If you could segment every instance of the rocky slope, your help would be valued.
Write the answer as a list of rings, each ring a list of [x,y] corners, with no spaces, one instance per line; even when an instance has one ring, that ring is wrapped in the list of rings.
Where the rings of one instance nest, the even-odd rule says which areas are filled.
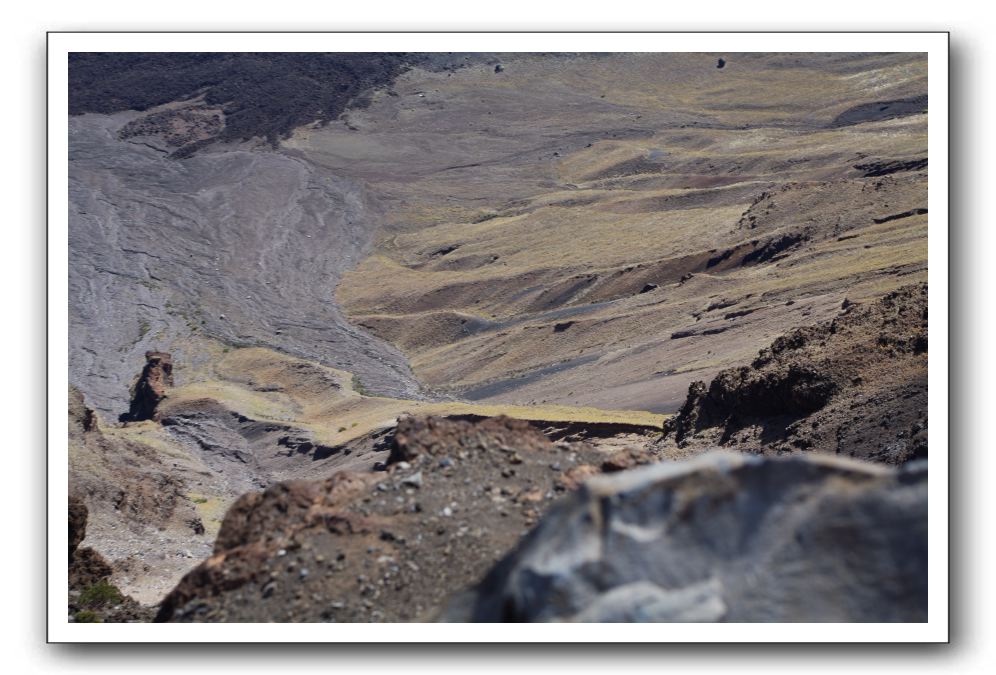
[[[154,604],[194,560],[210,552],[211,538],[217,528],[205,525],[205,515],[193,500],[204,478],[193,458],[184,456],[148,430],[146,422],[141,429],[102,428],[94,411],[85,405],[82,395],[76,389],[69,389],[69,482],[76,501],[83,510],[89,548],[104,561],[100,566],[117,586],[143,603]],[[84,528],[78,527],[80,539]]]
[[[127,410],[126,391],[147,350],[167,351],[185,365],[209,362],[214,346],[264,346],[354,373],[370,392],[407,398],[424,396],[402,354],[345,319],[333,295],[341,274],[368,253],[384,209],[363,178],[348,170],[330,170],[280,142],[300,125],[326,126],[368,103],[373,91],[387,91],[397,75],[416,65],[425,72],[446,73],[487,56],[434,54],[107,54],[74,54],[70,62],[69,151],[69,267],[70,380],[103,418],[114,419]]]
[[[492,402],[541,402],[673,412],[681,405],[689,383],[746,360],[789,327],[830,319],[844,300],[865,301],[926,277],[926,63],[917,55],[883,54],[611,54],[556,59],[529,55],[505,58],[501,73],[480,64],[447,74],[411,69],[342,125],[299,129],[286,143],[313,163],[360,177],[384,208],[381,235],[371,254],[345,276],[336,293],[352,320],[402,349],[421,382],[461,397]]]
[[[846,301],[839,316],[832,321],[791,331],[761,351],[751,364],[719,372],[708,387],[702,381],[691,383],[687,399],[678,414],[665,423],[666,438],[657,447],[675,445],[683,450],[723,446],[754,453],[775,453],[805,450],[898,464],[927,457],[927,285],[921,284],[902,288],[866,305]]]
[[[149,421],[102,429],[77,392],[71,392],[72,483],[82,489],[104,518],[94,541],[115,559],[115,575],[147,601],[154,601],[200,558],[212,555],[177,585],[160,617],[187,620],[259,620],[279,610],[282,620],[418,620],[437,615],[441,599],[478,581],[559,495],[601,471],[620,471],[660,459],[686,456],[720,444],[752,453],[778,454],[806,450],[900,463],[926,456],[926,285],[914,285],[863,306],[848,302],[834,321],[793,331],[778,339],[750,365],[722,372],[709,387],[696,382],[681,413],[665,422],[662,439],[653,426],[614,421],[515,421],[466,412],[450,418],[391,418],[381,427],[323,431],[341,420],[401,414],[398,402],[416,411],[426,404],[370,399],[351,391],[345,376],[260,350],[237,350],[225,358],[238,361],[225,377],[251,370],[255,378],[168,388],[164,364],[172,364],[171,354],[153,353],[132,394],[147,405]],[[388,585],[400,559],[410,571],[444,568],[448,573],[427,579],[406,573]],[[369,577],[390,561],[385,577],[353,589],[351,580]],[[338,557],[345,546],[354,554],[349,564],[320,564]],[[279,484],[279,480],[327,475],[321,480]],[[390,538],[428,543],[424,548],[401,546]],[[270,581],[289,579],[307,569],[293,584],[266,586]],[[226,505],[248,490],[234,505],[220,523]],[[348,603],[351,591],[368,602]],[[316,564],[322,576],[308,579]]]
[[[281,483],[241,498],[226,514],[211,557],[189,573],[163,601],[157,621],[421,621],[434,619],[452,591],[470,586],[522,537],[558,496],[577,487],[588,476],[651,461],[651,455],[635,450],[604,451],[587,442],[552,442],[531,424],[502,417],[476,422],[430,418],[404,418],[397,426],[383,472],[339,472],[324,480]]]
[[[70,380],[105,419],[114,419],[128,410],[127,390],[147,351],[168,351],[186,365],[207,362],[211,345],[263,345],[356,373],[370,390],[401,397],[418,396],[419,389],[402,355],[344,320],[332,294],[342,270],[361,259],[372,235],[364,187],[286,153],[239,148],[204,152],[178,162],[150,145],[120,139],[116,133],[138,114],[127,112],[110,115],[84,115],[70,118]],[[179,369],[175,375],[181,384],[186,374]]]
[[[713,54],[479,54],[475,55],[384,55],[357,69],[333,54],[297,61],[287,55],[189,55],[165,69],[162,55],[131,55],[125,64],[98,54],[77,58],[70,123],[70,379],[102,417],[112,420],[127,410],[126,389],[147,350],[174,353],[179,385],[200,367],[210,367],[225,346],[262,346],[355,374],[366,391],[407,399],[427,397],[426,389],[483,402],[675,411],[691,383],[745,360],[789,327],[831,318],[843,300],[866,301],[926,276],[926,60],[915,54],[725,54],[722,70]],[[182,161],[169,156],[179,142],[206,135]]]
[[[103,557],[92,548],[80,546],[86,536],[88,510],[82,499],[72,494],[69,500],[68,524],[69,536],[69,620],[73,622],[101,623],[110,622],[148,622],[153,616],[151,609],[138,603],[135,599],[125,595],[109,581],[113,570]]]
[[[227,514],[211,557],[187,574],[161,605],[157,621],[624,621],[923,621],[926,617],[926,464],[920,461],[898,471],[887,466],[814,455],[769,460],[734,454],[709,454],[683,462],[660,462],[653,454],[635,449],[607,454],[585,443],[553,443],[525,422],[499,418],[476,422],[407,417],[398,424],[386,468],[374,473],[340,472],[325,480],[282,483],[241,498]]]
[[[187,575],[165,600],[157,619],[187,621],[422,621],[440,618],[460,621],[923,621],[926,616],[926,463],[926,459],[927,286],[916,283],[864,305],[846,301],[833,321],[789,331],[748,365],[720,372],[709,387],[696,381],[680,413],[666,421],[661,439],[626,435],[624,425],[578,423],[554,425],[470,415],[460,419],[403,417],[378,447],[375,471],[339,472],[322,481],[284,483],[241,497],[225,518],[211,557]],[[707,455],[681,463],[667,460],[693,454],[721,444],[751,454],[792,455],[783,461],[764,461],[729,455]],[[878,466],[822,457],[828,453],[878,461]],[[620,472],[619,479],[585,482],[601,472]],[[898,473],[881,463],[910,465]],[[580,495],[563,497],[583,485]]]
[[[79,62],[70,128],[70,263],[71,379],[101,415],[112,418],[124,412],[123,390],[146,350],[163,349],[188,364],[205,359],[205,338],[231,345],[263,345],[355,373],[370,391],[409,398],[423,396],[404,358],[409,357],[422,383],[462,397],[506,403],[550,402],[608,408],[676,410],[690,381],[707,377],[755,351],[789,326],[827,319],[843,298],[870,299],[926,274],[926,61],[914,54],[726,54],[724,69],[715,68],[716,54],[520,55],[383,56],[353,81],[336,65],[284,58],[227,63],[223,54],[164,69],[146,54],[119,68],[90,57]],[[344,271],[357,266],[336,293],[354,321],[347,323],[333,294]],[[582,386],[593,371],[603,384],[596,390]],[[181,162],[171,155],[196,145]],[[366,327],[405,353],[371,337]]]
[[[109,561],[113,583],[145,604],[157,604],[185,573],[209,555],[226,511],[241,495],[287,480],[331,476],[341,471],[368,473],[387,461],[397,419],[407,412],[437,413],[474,421],[505,413],[524,419],[550,439],[584,441],[606,453],[644,445],[659,434],[661,417],[633,413],[547,407],[503,407],[397,400],[366,396],[353,390],[350,374],[258,348],[230,350],[209,371],[189,375],[195,381],[171,386],[165,367],[193,370],[168,354],[154,351],[132,387],[131,409],[144,413],[121,424],[102,421],[77,390],[70,388],[69,409],[70,484],[89,507],[91,515],[89,544]]]

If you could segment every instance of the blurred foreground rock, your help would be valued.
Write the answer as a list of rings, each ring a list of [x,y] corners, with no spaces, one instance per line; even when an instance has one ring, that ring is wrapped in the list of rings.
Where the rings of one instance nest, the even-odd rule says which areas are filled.
[[[900,469],[814,454],[769,458],[713,452],[679,463],[659,464],[592,479],[550,511],[515,551],[504,558],[474,590],[455,599],[443,617],[448,621],[839,622],[914,622],[927,620],[927,469],[925,460]]]

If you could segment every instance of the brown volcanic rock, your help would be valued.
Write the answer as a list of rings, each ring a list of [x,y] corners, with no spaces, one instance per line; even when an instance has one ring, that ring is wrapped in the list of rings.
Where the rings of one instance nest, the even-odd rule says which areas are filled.
[[[79,545],[85,537],[87,515],[88,515],[87,509],[81,498],[70,494],[68,511],[69,515],[68,522],[68,528],[69,560],[72,561],[74,555]]]
[[[166,389],[173,386],[172,370],[173,366],[172,357],[169,353],[154,351],[150,351],[145,353],[146,363],[140,376],[133,388],[130,408],[123,420],[128,421],[135,421],[153,419],[158,405],[167,396]]]
[[[665,423],[665,442],[675,442],[680,449],[720,445],[753,452],[810,450],[896,463],[927,456],[927,287],[925,283],[904,287],[867,306],[845,302],[840,316],[827,323],[799,328],[777,339],[748,366],[721,371],[707,388],[704,382],[693,382],[680,413]]]
[[[75,493],[70,502],[70,512],[76,514],[81,506],[84,510],[82,521],[78,515],[74,522],[84,524],[77,534],[81,540],[85,533],[86,510],[82,500],[87,500],[94,509],[112,511],[119,524],[126,524],[129,529],[145,526],[162,527],[175,516],[189,519],[194,513],[185,494],[187,486],[184,479],[170,473],[154,449],[144,444],[109,436],[98,429],[94,412],[85,405],[79,391],[69,388],[69,436],[76,448],[70,460],[70,482]]]
[[[69,568],[69,585],[71,589],[81,591],[103,580],[109,580],[114,571],[112,567],[100,553],[89,547],[84,547],[76,550]]]
[[[224,519],[214,546],[215,553],[219,553],[255,542],[271,543],[281,532],[310,523],[313,519],[328,510],[333,510],[344,505],[363,492],[376,480],[376,476],[347,472],[340,472],[323,481],[308,481],[300,480],[278,483],[262,492],[255,492],[244,495],[231,506]]]
[[[657,459],[647,448],[633,447],[627,447],[614,453],[603,462],[601,466],[602,471],[606,473],[610,473],[627,470],[639,466],[655,462]]]
[[[77,437],[81,434],[93,431],[99,431],[97,417],[94,411],[86,405],[83,395],[79,390],[72,386],[69,386],[69,433],[70,437]]]
[[[388,460],[389,464],[402,461],[409,461],[420,455],[437,455],[470,449],[485,451],[506,450],[513,446],[518,450],[532,451],[549,447],[550,440],[529,422],[505,417],[487,418],[474,425],[439,417],[416,417],[408,416],[400,419],[395,433],[394,446]]]
[[[512,548],[556,498],[575,485],[569,476],[595,474],[605,455],[589,444],[552,443],[530,424],[502,417],[478,421],[431,418],[404,418],[398,423],[391,460],[384,471],[362,474],[341,472],[324,481],[296,481],[274,485],[264,492],[244,496],[229,510],[217,539],[214,555],[189,573],[163,601],[157,621],[423,621],[435,618],[450,594],[475,584],[503,554]]]
[[[89,509],[78,495],[70,495],[68,513],[69,537],[69,601],[68,610],[71,621],[90,622],[146,622],[152,619],[152,608],[143,607],[132,598],[124,594],[108,580],[114,570],[102,556],[91,548],[78,548],[85,537]]]

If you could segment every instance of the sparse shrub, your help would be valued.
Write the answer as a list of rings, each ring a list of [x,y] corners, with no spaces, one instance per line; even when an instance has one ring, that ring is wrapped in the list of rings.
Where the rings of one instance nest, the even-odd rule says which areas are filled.
[[[369,391],[365,388],[359,378],[354,374],[352,377],[352,386],[353,390],[362,395],[367,396],[371,395]]]
[[[208,502],[208,497],[199,496],[198,497],[194,497],[193,496],[192,501],[197,504],[203,504]]]
[[[338,430],[339,433],[345,432],[347,430],[346,427],[339,427]]]
[[[102,622],[99,616],[94,612],[90,610],[80,610],[74,616],[74,618],[77,623],[100,623]]]
[[[101,607],[109,605],[119,604],[123,599],[120,590],[106,579],[102,579],[80,593],[79,603],[85,607]]]

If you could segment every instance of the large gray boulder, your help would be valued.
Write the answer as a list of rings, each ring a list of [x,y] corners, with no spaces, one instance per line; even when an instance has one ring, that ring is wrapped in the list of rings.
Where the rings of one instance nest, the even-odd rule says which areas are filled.
[[[925,460],[899,469],[830,456],[800,454],[777,458],[713,452],[682,462],[659,464],[593,479],[549,512],[522,543],[493,569],[475,589],[454,599],[442,619],[451,621],[752,622],[915,622],[927,620],[927,468]]]

